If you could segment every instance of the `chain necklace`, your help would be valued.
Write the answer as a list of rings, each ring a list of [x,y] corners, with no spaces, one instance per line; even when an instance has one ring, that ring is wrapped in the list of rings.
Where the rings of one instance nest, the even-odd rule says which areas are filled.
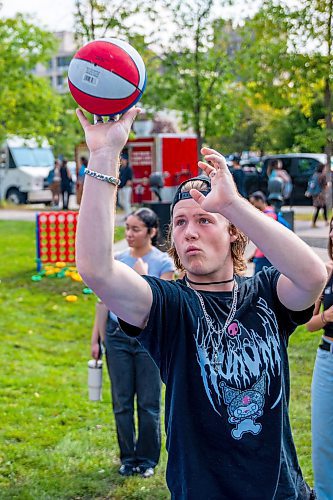
[[[192,288],[188,282],[186,281],[187,286],[192,289],[198,298],[206,321],[208,327],[211,332],[217,336],[217,341],[214,340],[212,335],[211,338],[213,349],[213,356],[212,363],[214,371],[218,371],[218,366],[222,364],[219,360],[219,350],[222,343],[222,339],[225,333],[227,328],[234,318],[236,312],[237,302],[238,283],[234,279],[234,285],[232,295],[232,304],[228,315],[223,327],[218,323],[219,327],[220,328],[216,329],[211,318],[210,317],[207,312],[202,295],[196,290]]]

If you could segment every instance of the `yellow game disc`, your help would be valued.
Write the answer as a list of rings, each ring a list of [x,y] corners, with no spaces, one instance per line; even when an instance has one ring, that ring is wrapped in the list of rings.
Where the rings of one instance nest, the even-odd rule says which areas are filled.
[[[75,295],[69,295],[65,297],[66,301],[71,302],[76,302],[78,299],[79,298]]]
[[[81,277],[78,273],[73,273],[72,272],[71,277],[74,281],[81,282],[83,281]]]
[[[45,274],[46,276],[50,276],[56,273],[58,271],[55,269],[51,269],[47,270]]]

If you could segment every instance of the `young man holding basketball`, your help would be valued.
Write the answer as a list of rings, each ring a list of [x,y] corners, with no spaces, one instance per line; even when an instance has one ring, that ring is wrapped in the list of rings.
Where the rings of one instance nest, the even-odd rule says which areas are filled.
[[[305,322],[311,317],[312,305],[324,286],[327,276],[324,264],[298,237],[257,210],[238,194],[224,158],[209,147],[202,150],[206,161],[198,164],[207,175],[182,184],[178,189],[172,205],[171,251],[179,268],[184,269],[186,274],[183,280],[169,282],[149,277],[145,278],[113,259],[114,210],[118,169],[119,153],[126,143],[131,124],[137,113],[137,109],[130,109],[118,122],[91,125],[79,110],[78,115],[85,132],[87,144],[90,150],[89,171],[85,184],[77,235],[77,263],[80,274],[106,305],[117,314],[123,329],[127,334],[137,337],[150,353],[160,369],[162,379],[166,385],[166,423],[168,458],[167,481],[173,499],[210,499],[308,499],[312,495],[302,477],[292,439],[288,416],[289,382],[287,351],[288,337],[299,323]],[[275,267],[265,270],[250,278],[240,276],[244,263],[245,232],[254,243],[259,246]]]

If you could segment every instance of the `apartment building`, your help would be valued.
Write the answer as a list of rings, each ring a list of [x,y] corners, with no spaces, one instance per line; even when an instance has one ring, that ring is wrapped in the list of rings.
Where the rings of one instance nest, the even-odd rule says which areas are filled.
[[[57,52],[49,62],[47,66],[41,64],[37,64],[34,73],[38,76],[49,78],[52,87],[61,93],[68,92],[67,79],[67,75],[69,64],[74,54],[77,50],[77,45],[74,39],[74,33],[67,31],[61,31],[53,33],[59,40],[59,47]]]

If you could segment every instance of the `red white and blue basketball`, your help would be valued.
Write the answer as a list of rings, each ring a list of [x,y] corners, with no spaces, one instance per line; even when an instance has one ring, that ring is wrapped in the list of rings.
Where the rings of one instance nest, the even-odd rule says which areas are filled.
[[[129,43],[113,38],[103,38],[89,42],[79,49],[71,61],[68,72],[68,81],[70,92],[77,103],[84,109],[90,113],[103,116],[121,114],[133,106],[141,97],[146,85],[146,71],[144,63],[138,52]]]

